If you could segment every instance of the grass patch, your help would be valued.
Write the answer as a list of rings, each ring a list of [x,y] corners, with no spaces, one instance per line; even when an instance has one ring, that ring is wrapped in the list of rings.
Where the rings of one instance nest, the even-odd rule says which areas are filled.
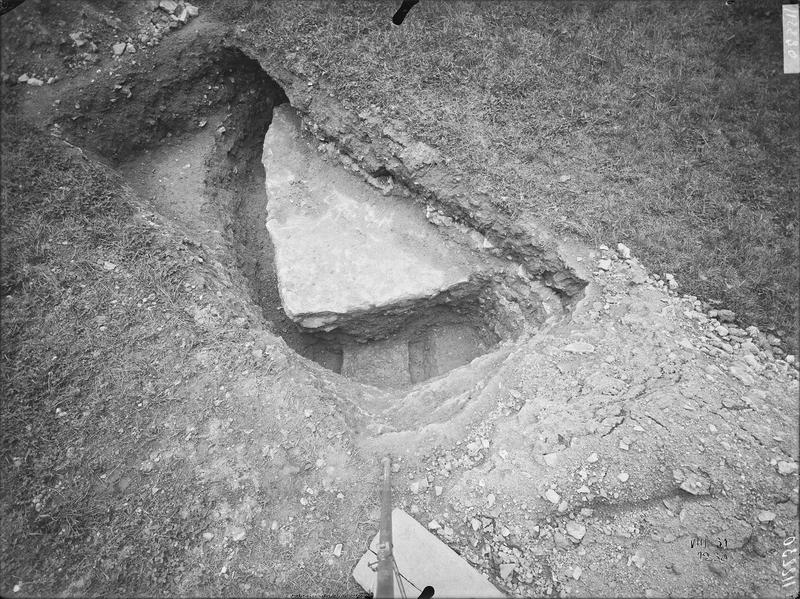
[[[114,174],[84,158],[82,154],[4,112],[2,122],[2,364],[2,416],[4,431],[0,445],[0,470],[2,474],[2,551],[4,596],[18,582],[26,595],[49,595],[66,590],[70,594],[136,592],[156,595],[181,566],[174,561],[195,538],[187,524],[164,498],[151,492],[150,485],[171,485],[179,491],[188,484],[180,472],[170,481],[148,481],[125,473],[141,459],[162,430],[161,418],[172,397],[170,386],[187,354],[186,345],[196,333],[190,318],[183,311],[183,271],[188,257],[177,242],[136,217],[132,198]],[[205,508],[191,504],[192,516]]]
[[[576,235],[593,244],[624,242],[654,271],[675,273],[683,291],[716,301],[738,312],[744,322],[783,333],[796,351],[798,326],[798,181],[800,145],[790,126],[800,118],[797,78],[782,75],[780,2],[737,2],[732,8],[720,3],[672,2],[423,2],[414,7],[402,27],[390,24],[397,1],[333,3],[321,0],[292,3],[277,2],[253,4],[220,0],[213,5],[216,12],[238,15],[264,54],[311,79],[322,78],[356,113],[373,104],[406,123],[414,136],[442,150],[453,168],[469,175],[474,189],[491,193],[495,208],[518,218],[536,218],[563,235]]]

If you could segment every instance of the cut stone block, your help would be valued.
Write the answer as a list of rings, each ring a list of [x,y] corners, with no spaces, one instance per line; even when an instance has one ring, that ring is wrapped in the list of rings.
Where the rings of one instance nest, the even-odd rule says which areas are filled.
[[[487,349],[479,338],[474,328],[467,325],[449,325],[451,326],[433,328],[429,333],[430,343],[430,352],[432,364],[430,377],[437,376],[468,363],[476,357],[484,353]]]
[[[418,302],[465,285],[480,266],[459,246],[444,239],[426,219],[422,211],[409,202],[384,196],[338,165],[329,164],[302,136],[298,117],[289,105],[275,107],[272,122],[265,138],[263,158],[268,200],[267,228],[273,242],[279,291],[286,314],[302,326],[312,330],[347,329],[348,322],[393,312],[397,315]]]
[[[405,578],[403,595],[396,576],[393,597],[416,597],[427,586],[432,586],[435,592],[434,597],[453,598],[500,598],[505,596],[490,583],[488,579],[401,509],[393,509],[392,515],[393,554],[397,569]],[[375,592],[377,573],[374,569],[377,560],[376,553],[380,535],[375,535],[369,550],[360,560],[353,571],[353,578],[368,592]]]
[[[341,374],[360,382],[381,387],[400,387],[409,385],[412,381],[409,373],[409,348],[408,343],[402,340],[393,340],[389,341],[375,342],[366,345],[355,344],[344,348]]]

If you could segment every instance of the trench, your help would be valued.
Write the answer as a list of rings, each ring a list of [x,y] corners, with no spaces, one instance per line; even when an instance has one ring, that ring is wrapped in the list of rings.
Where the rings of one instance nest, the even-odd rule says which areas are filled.
[[[195,35],[178,52],[177,78],[174,51],[156,57],[155,67],[130,74],[125,84],[138,91],[133,102],[111,100],[114,109],[99,108],[110,98],[80,90],[89,115],[95,107],[95,119],[61,119],[60,124],[70,137],[108,159],[142,195],[216,249],[228,245],[255,301],[272,331],[301,356],[355,381],[385,389],[406,389],[468,365],[472,360],[568,314],[570,296],[539,281],[511,259],[484,251],[479,234],[467,225],[443,226],[431,223],[423,205],[399,193],[374,188],[345,165],[353,164],[330,143],[322,144],[305,130],[281,87],[252,59],[239,50]],[[145,119],[146,108],[154,106],[160,110]]]

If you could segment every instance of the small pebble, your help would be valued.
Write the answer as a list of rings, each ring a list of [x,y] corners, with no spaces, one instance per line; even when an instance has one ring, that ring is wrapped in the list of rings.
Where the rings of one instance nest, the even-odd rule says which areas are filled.
[[[598,461],[599,457],[597,453],[596,452],[592,452],[587,458],[587,462],[590,463],[594,463]]]
[[[545,493],[545,498],[553,504],[558,504],[560,501],[560,495],[556,491],[552,489],[548,489]]]
[[[764,523],[773,521],[777,515],[773,512],[768,510],[764,510],[759,513],[757,517],[759,522]]]
[[[617,477],[622,483],[627,482],[629,478],[629,474],[625,472],[621,472]]]

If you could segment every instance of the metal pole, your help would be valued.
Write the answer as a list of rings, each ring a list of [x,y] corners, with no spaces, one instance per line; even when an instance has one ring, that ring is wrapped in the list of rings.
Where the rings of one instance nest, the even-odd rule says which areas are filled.
[[[383,483],[381,494],[381,511],[380,532],[378,549],[377,582],[375,599],[394,599],[394,560],[392,554],[392,495],[390,475],[391,469],[391,462],[388,456],[382,459],[384,468]]]

